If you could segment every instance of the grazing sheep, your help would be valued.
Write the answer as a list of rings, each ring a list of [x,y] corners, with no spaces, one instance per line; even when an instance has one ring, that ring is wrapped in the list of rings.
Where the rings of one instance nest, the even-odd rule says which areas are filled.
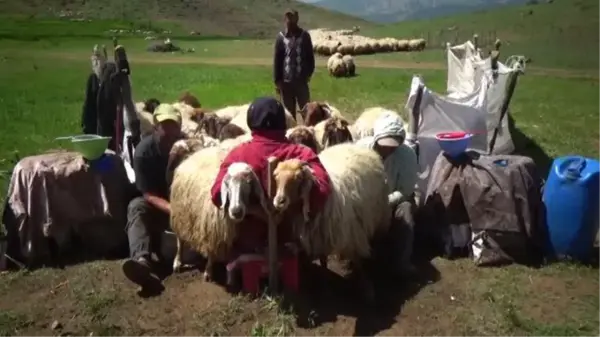
[[[350,123],[342,117],[333,116],[317,124],[314,128],[314,135],[321,150],[335,145],[349,142],[351,144],[354,140],[350,127]]]
[[[321,149],[315,137],[314,130],[312,127],[307,126],[303,125],[300,125],[293,128],[287,130],[286,137],[292,142],[296,144],[301,144],[306,146],[312,149],[315,153],[319,153]]]
[[[355,64],[354,59],[351,55],[344,55],[342,59],[343,63],[344,62],[346,70],[346,76],[355,76],[355,72],[356,68]]]
[[[328,103],[326,102],[318,102],[314,101],[306,104],[300,111],[300,113],[306,126],[313,126],[326,119],[334,116],[343,117],[340,111]]]
[[[193,95],[189,92],[187,91],[182,94],[178,100],[178,102],[184,103],[192,107],[193,108],[198,108],[202,107],[198,99]]]
[[[310,219],[310,192],[314,178],[308,166],[297,160],[290,160],[279,163],[274,172],[276,192],[272,205],[280,212],[286,210],[288,206],[297,202],[302,202],[302,216],[294,218],[294,229],[304,249],[310,257],[320,257],[321,263],[327,265],[322,257],[334,254],[343,259],[351,261],[360,275],[366,299],[372,301],[373,289],[363,269],[363,261],[371,255],[370,241],[377,233],[386,233],[390,224],[391,212],[388,202],[388,192],[385,169],[377,153],[355,144],[341,144],[325,149],[319,154],[319,158],[330,176],[332,191],[325,204],[324,208]]]
[[[221,128],[221,129],[218,137],[219,141],[223,141],[227,139],[233,139],[246,134],[246,133],[243,129],[238,126],[234,124],[229,123],[225,125]]]
[[[328,71],[331,76],[337,77],[341,77],[345,76],[347,71],[345,63],[343,62],[343,58],[342,54],[338,53],[334,53],[328,60],[327,65]]]
[[[353,132],[354,140],[355,142],[363,138],[373,135],[373,126],[375,121],[381,116],[385,114],[394,114],[402,118],[397,112],[381,107],[373,107],[365,110],[358,118],[351,127],[351,132]]]
[[[243,129],[246,133],[250,134],[250,130],[247,124],[247,110],[245,111],[241,111],[232,119],[230,123],[238,126]],[[290,112],[286,109],[285,112],[286,124],[286,128],[288,129],[296,126],[297,124],[296,120],[294,118]]]
[[[246,137],[239,137],[223,143],[216,147],[206,148],[194,153],[186,159],[175,169],[170,198],[171,210],[171,226],[177,237],[177,250],[173,265],[174,271],[179,271],[182,266],[181,261],[183,242],[189,244],[191,248],[206,256],[207,262],[204,274],[204,280],[212,280],[212,266],[215,261],[226,261],[237,233],[237,226],[245,216],[247,211],[246,206],[251,197],[257,197],[263,207],[268,207],[268,203],[258,178],[250,166],[245,163],[235,163],[230,166],[223,181],[221,189],[222,207],[215,207],[212,202],[210,190],[219,170],[222,161],[232,148],[245,141]]]
[[[145,102],[139,102],[135,104],[136,111],[138,118],[140,122],[140,132],[142,136],[148,135],[153,132],[154,128],[154,119],[153,114],[154,110],[158,105],[154,106],[154,102],[148,102],[147,100],[148,104]],[[146,110],[151,108],[152,112]],[[155,101],[158,102],[158,100]]]

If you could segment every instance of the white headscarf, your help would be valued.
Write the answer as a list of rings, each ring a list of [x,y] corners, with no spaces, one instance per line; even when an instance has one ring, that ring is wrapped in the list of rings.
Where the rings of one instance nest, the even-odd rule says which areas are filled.
[[[401,144],[406,136],[406,132],[404,128],[404,122],[397,114],[387,113],[382,115],[374,122],[373,131],[374,132],[372,140],[370,147],[373,148],[379,139],[391,137],[398,139]]]

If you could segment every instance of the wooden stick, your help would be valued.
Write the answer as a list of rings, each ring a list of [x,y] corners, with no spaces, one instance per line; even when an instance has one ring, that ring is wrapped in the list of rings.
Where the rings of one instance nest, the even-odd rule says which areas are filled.
[[[267,213],[268,219],[268,253],[269,275],[269,289],[271,293],[276,293],[278,288],[278,258],[277,225],[273,212]],[[275,157],[268,157],[268,177],[269,177],[267,189],[269,200],[272,200],[276,192],[275,189],[276,188],[273,174],[278,162]]]
[[[478,43],[479,39],[478,34],[474,34],[473,37],[473,43],[475,47],[475,50],[478,50],[479,46],[479,41]]]

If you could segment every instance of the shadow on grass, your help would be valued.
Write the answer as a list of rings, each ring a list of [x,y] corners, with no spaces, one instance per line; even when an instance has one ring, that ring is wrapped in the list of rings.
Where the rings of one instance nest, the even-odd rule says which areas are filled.
[[[509,128],[515,148],[515,154],[529,157],[533,159],[538,169],[540,176],[545,179],[547,178],[553,159],[533,140],[516,127],[515,122],[511,115],[508,113],[508,120]]]
[[[410,282],[404,282],[384,274],[372,274],[376,298],[374,305],[366,305],[360,298],[361,290],[352,276],[344,277],[328,269],[323,268],[315,264],[309,264],[303,273],[303,280],[311,280],[303,288],[300,294],[288,294],[284,297],[283,306],[291,309],[297,317],[297,325],[302,328],[308,329],[317,327],[325,323],[331,323],[336,321],[339,315],[357,318],[353,336],[371,336],[389,328],[394,324],[405,302],[416,296],[423,287],[439,280],[440,275],[436,268],[429,262],[417,264],[419,277]]]

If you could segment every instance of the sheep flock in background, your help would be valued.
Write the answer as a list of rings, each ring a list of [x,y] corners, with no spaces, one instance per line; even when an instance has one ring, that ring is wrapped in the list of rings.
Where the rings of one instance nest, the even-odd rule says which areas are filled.
[[[324,56],[330,56],[339,53],[343,55],[364,55],[391,52],[398,52],[421,51],[426,48],[426,42],[423,38],[415,39],[402,39],[388,38],[377,39],[359,35],[355,35],[357,29],[349,30],[329,30],[321,29],[314,29],[309,31],[313,44],[313,49],[316,54]]]

